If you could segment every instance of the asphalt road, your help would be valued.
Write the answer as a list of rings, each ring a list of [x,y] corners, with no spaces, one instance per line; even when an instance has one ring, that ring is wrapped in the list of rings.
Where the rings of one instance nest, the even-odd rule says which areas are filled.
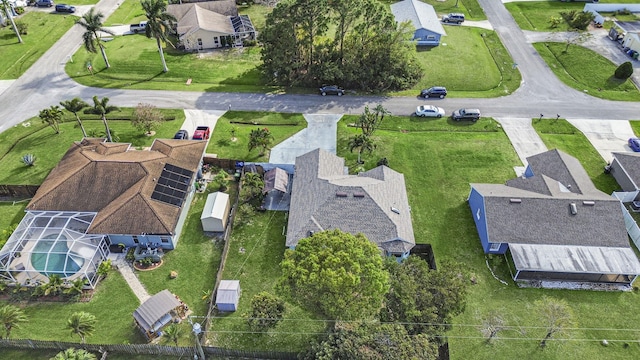
[[[150,103],[162,108],[177,108],[211,110],[227,110],[230,104],[233,110],[257,110],[283,112],[354,114],[361,113],[365,105],[373,106],[380,103],[394,114],[411,114],[416,106],[424,102],[416,97],[382,97],[360,96],[322,97],[318,95],[284,95],[236,93],[208,93],[144,90],[114,90],[84,87],[74,82],[64,73],[64,65],[81,45],[82,27],[75,25],[21,77],[12,84],[0,97],[0,132],[37,114],[39,110],[77,96],[87,100],[96,95],[100,97],[109,96],[113,105],[134,107],[141,102]],[[463,107],[478,107],[485,116],[508,118],[537,118],[541,113],[550,118],[559,113],[563,118],[628,120],[640,118],[640,102],[616,102],[597,99],[570,88],[559,81],[536,52],[500,1],[490,0],[478,0],[489,20],[520,69],[523,79],[522,86],[511,95],[499,98],[483,99],[471,99],[451,98],[429,101],[449,111]],[[118,0],[102,0],[95,7],[107,17],[118,7]]]

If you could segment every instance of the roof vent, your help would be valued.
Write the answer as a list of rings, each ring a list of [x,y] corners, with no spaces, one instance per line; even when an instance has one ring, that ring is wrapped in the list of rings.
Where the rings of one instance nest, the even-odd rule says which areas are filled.
[[[522,200],[518,198],[511,198],[510,201],[510,203],[518,203],[518,204],[522,202]]]
[[[577,213],[577,207],[575,203],[571,203],[570,206],[570,210],[572,215],[576,215]]]
[[[309,230],[308,233],[308,235],[309,237],[314,235],[314,231],[313,230]]]
[[[595,202],[593,201],[583,201],[583,205],[588,206],[594,206],[595,204]]]
[[[397,214],[400,214],[400,210],[394,207],[391,207],[391,211]]]
[[[336,192],[336,196],[339,197],[347,197],[347,193],[345,192]]]
[[[364,198],[365,196],[365,194],[363,193],[356,192],[358,193],[354,193],[353,196],[355,197]]]

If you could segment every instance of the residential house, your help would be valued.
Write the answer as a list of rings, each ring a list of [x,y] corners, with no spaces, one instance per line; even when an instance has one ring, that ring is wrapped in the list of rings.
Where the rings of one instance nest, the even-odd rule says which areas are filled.
[[[406,258],[415,244],[411,215],[403,175],[385,166],[380,166],[357,175],[349,175],[344,165],[344,159],[322,149],[317,149],[296,158],[286,240],[286,246],[294,250],[299,241],[312,235],[316,232],[332,229],[338,229],[353,234],[361,233],[378,246],[384,255]]]
[[[508,254],[514,268],[514,281],[537,281],[595,283],[606,283],[630,286],[640,272],[640,263],[629,244],[621,206],[618,200],[598,190],[594,185],[578,160],[559,150],[552,150],[527,158],[528,165],[523,176],[508,181],[504,184],[472,184],[468,200],[484,252],[491,254]]]
[[[168,5],[167,12],[176,17],[177,21],[177,32],[180,44],[187,50],[199,50],[219,48],[229,46],[242,46],[244,40],[256,40],[256,32],[250,19],[247,15],[239,15],[237,9],[235,1],[231,0],[223,0],[219,1],[211,1]]]
[[[615,152],[617,153],[612,153],[613,159],[607,168],[609,173],[614,177],[624,193],[627,193],[625,197],[630,198],[629,201],[634,200],[639,200],[638,195],[640,192],[640,153],[628,152]]]
[[[395,20],[400,23],[409,21],[415,30],[413,40],[417,42],[417,45],[424,46],[439,46],[441,37],[447,35],[437,15],[433,6],[418,0],[404,0],[390,5]]]

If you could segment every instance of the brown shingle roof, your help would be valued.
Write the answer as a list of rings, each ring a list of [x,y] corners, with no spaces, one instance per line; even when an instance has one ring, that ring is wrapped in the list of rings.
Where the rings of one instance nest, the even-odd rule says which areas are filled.
[[[86,211],[97,212],[97,215],[87,233],[108,234],[171,234],[175,229],[181,208],[150,198],[165,164],[171,164],[196,173],[206,146],[206,142],[185,140],[163,140],[157,139],[148,151],[132,150],[129,144],[100,143],[93,140],[84,141],[73,145],[45,180],[27,207],[28,210],[47,210]]]

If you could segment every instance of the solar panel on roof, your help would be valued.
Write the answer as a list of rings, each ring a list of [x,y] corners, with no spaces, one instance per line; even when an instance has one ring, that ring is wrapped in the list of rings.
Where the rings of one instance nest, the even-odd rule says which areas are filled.
[[[176,206],[181,206],[185,199],[188,192],[190,183],[194,173],[192,171],[169,164],[165,164],[164,168],[151,196],[152,199]]]

